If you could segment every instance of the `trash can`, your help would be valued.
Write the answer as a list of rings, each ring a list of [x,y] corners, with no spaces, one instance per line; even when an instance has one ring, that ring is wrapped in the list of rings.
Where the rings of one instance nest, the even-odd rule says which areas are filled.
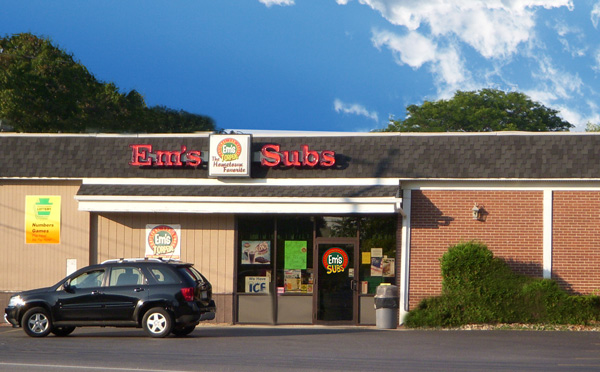
[[[398,322],[399,294],[398,287],[394,285],[379,285],[376,289],[375,301],[376,319],[376,328],[383,329],[393,329],[397,328]]]

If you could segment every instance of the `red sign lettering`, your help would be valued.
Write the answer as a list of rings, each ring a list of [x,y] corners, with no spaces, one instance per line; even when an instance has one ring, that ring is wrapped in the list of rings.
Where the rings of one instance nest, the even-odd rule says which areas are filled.
[[[187,147],[182,145],[180,151],[162,150],[157,150],[153,153],[153,146],[146,144],[135,144],[130,146],[132,149],[132,159],[129,164],[133,166],[151,166],[153,165],[163,167],[180,167],[184,166],[197,167],[202,163],[201,155],[201,151],[195,150],[187,151]]]
[[[293,151],[286,150],[282,151],[280,145],[274,144],[267,144],[262,147],[261,152],[262,156],[261,163],[262,166],[275,167],[283,163],[284,166],[289,167],[315,167],[318,165],[322,167],[332,167],[335,163],[335,151],[326,150],[319,152],[314,150],[310,150],[308,145],[301,145],[301,150],[291,150]]]

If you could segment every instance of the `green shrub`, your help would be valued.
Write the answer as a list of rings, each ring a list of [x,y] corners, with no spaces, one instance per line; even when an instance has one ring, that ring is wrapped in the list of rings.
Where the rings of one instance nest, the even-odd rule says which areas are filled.
[[[555,280],[537,279],[515,274],[503,260],[494,257],[491,251],[482,243],[471,241],[450,247],[440,260],[443,280],[441,296],[424,299],[417,308],[407,314],[403,323],[409,327],[444,327],[478,323],[541,323],[564,324],[584,324],[590,321],[600,319],[600,296],[571,296],[559,287]]]

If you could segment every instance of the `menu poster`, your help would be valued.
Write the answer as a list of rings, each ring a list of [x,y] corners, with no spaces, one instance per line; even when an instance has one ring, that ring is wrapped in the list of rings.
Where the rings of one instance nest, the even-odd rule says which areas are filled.
[[[371,257],[371,276],[376,276],[381,277],[383,272],[382,269],[382,264],[383,258],[381,257]]]
[[[302,270],[307,268],[307,241],[285,241],[284,249],[285,253],[284,269],[289,270]]]
[[[271,263],[271,241],[242,241],[241,248],[241,264],[262,264],[266,265]]]

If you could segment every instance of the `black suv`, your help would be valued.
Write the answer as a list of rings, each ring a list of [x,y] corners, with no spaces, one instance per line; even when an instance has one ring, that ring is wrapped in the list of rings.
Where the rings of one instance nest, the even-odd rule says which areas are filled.
[[[141,327],[152,337],[165,337],[171,333],[177,336],[182,336],[191,333],[200,321],[214,319],[216,310],[212,295],[212,287],[208,280],[190,264],[177,261],[164,261],[156,259],[120,259],[107,261],[80,269],[51,287],[25,291],[11,297],[8,306],[5,310],[5,320],[15,327],[22,326],[28,335],[34,337],[42,337],[52,333],[58,336],[67,336],[78,326],[94,326]]]

